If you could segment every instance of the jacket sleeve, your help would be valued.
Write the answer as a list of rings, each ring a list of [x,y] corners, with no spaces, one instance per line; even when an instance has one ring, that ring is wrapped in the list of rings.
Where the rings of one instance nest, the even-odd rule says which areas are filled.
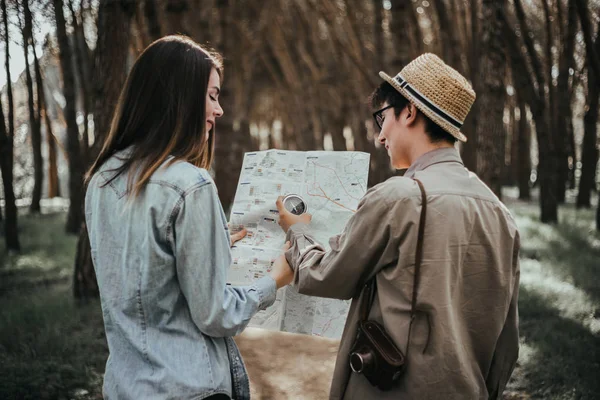
[[[504,390],[511,376],[518,359],[519,347],[519,337],[518,298],[520,278],[519,251],[519,237],[517,232],[513,253],[513,271],[516,271],[514,278],[510,303],[505,323],[503,328],[497,341],[491,365],[487,376],[486,383],[490,399],[501,399]]]
[[[213,183],[205,182],[183,194],[173,211],[173,243],[179,284],[188,304],[192,319],[203,334],[215,337],[225,337],[237,335],[242,332],[256,312],[273,304],[275,300],[276,290],[275,281],[269,275],[257,280],[252,286],[234,287],[226,284],[227,272],[231,262],[230,241],[225,217]]]
[[[378,185],[367,192],[359,204],[356,212],[347,223],[342,233],[329,239],[331,250],[327,251],[310,236],[310,225],[298,223],[288,229],[287,238],[291,243],[291,247],[286,253],[286,258],[294,271],[294,282],[300,293],[322,297],[342,299],[351,299],[367,280],[383,268],[396,262],[399,255],[400,231],[411,229],[414,224],[406,223],[406,219],[412,220],[414,215],[418,215],[417,210],[411,209],[412,202],[396,198],[383,185]],[[398,209],[406,205],[405,211]],[[402,213],[404,218],[398,217]]]

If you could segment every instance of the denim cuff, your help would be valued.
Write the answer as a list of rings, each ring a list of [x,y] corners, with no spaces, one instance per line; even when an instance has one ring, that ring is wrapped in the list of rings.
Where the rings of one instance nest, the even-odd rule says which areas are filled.
[[[277,289],[275,280],[270,276],[268,275],[263,277],[258,280],[252,285],[257,291],[259,298],[259,304],[258,308],[261,310],[266,308],[270,306],[275,302]]]

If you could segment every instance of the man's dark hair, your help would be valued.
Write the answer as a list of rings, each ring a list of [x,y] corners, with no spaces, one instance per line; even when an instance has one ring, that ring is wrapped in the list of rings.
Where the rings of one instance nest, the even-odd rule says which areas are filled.
[[[375,109],[379,108],[386,103],[393,106],[395,117],[398,118],[403,109],[409,104],[409,100],[397,91],[392,85],[387,82],[383,82],[374,90],[370,97],[371,106]],[[431,143],[437,143],[445,141],[451,144],[455,144],[457,139],[434,122],[417,108],[417,112],[423,116],[425,121],[425,131]]]

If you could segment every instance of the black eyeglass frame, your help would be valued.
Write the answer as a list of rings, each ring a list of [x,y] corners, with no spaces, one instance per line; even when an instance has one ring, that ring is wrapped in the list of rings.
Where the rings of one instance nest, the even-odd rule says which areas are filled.
[[[394,105],[389,105],[377,111],[376,111],[372,114],[377,126],[378,126],[380,130],[382,129],[383,119],[382,113],[388,109],[394,107]],[[382,119],[381,121],[380,123],[380,119]]]

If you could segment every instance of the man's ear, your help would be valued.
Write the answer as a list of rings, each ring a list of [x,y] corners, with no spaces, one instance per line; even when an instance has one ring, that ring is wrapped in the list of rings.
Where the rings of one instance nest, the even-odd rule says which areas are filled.
[[[417,109],[413,103],[409,103],[406,108],[407,112],[407,116],[406,117],[407,121],[407,125],[411,125],[415,123],[417,119],[418,110]]]

